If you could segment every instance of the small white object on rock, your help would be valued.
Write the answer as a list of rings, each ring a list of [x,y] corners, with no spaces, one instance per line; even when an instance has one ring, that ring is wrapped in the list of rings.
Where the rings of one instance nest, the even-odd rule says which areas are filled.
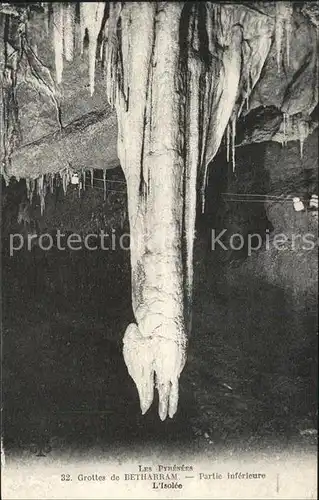
[[[77,173],[73,173],[75,174],[72,174],[71,180],[71,184],[78,185],[79,183],[79,175]]]
[[[318,434],[318,433],[317,429],[313,429],[312,428],[308,429],[304,429],[299,431],[301,435],[312,436],[314,436]]]
[[[312,208],[317,208],[318,210],[318,195],[313,194],[311,197],[309,204],[309,207]]]
[[[298,212],[304,210],[304,208],[305,208],[303,203],[300,199],[299,197],[294,197],[293,200],[294,210]]]

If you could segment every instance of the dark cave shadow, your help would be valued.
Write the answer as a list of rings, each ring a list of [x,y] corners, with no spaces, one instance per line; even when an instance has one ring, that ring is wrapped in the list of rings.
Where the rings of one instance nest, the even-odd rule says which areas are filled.
[[[192,410],[189,391],[181,389],[179,410],[174,419],[161,422],[157,414],[158,402],[156,392],[154,403],[145,416],[141,416],[136,388],[126,369],[122,353],[122,338],[127,325],[133,318],[130,296],[130,267],[122,264],[129,256],[116,253],[106,259],[104,255],[95,256],[96,266],[92,264],[91,254],[78,253],[72,259],[65,254],[53,253],[44,257],[40,252],[37,256],[25,252],[4,263],[5,284],[4,291],[4,420],[5,444],[7,448],[28,448],[31,443],[38,443],[35,447],[47,447],[52,440],[73,446],[91,446],[97,443],[125,445],[129,443],[143,444],[152,443],[188,442],[192,440],[189,416]],[[80,268],[88,269],[90,264],[90,280],[95,283],[102,282],[94,291],[86,291],[87,281],[85,273],[80,273]],[[63,292],[57,270],[63,268],[62,281],[68,286],[67,295]],[[56,290],[46,281],[49,274],[54,281]],[[116,272],[122,265],[122,273]],[[106,275],[108,280],[102,279]]]
[[[267,216],[264,203],[244,201],[244,195],[240,202],[235,201],[235,196],[231,196],[231,192],[246,195],[248,186],[248,194],[267,195],[270,191],[270,174],[264,166],[264,161],[266,145],[261,143],[253,144],[236,149],[236,168],[234,172],[231,162],[227,162],[225,148],[221,148],[209,168],[204,215],[200,213],[198,209],[197,224],[200,241],[204,236],[204,243],[207,253],[212,253],[211,242],[211,230],[214,229],[216,236],[226,228],[228,233],[220,240],[227,245],[227,237],[238,231],[244,238],[245,242],[243,248],[239,250],[226,252],[217,244],[214,253],[220,260],[229,259],[243,260],[248,257],[247,235],[257,233],[265,240],[266,230],[272,231],[273,227]]]

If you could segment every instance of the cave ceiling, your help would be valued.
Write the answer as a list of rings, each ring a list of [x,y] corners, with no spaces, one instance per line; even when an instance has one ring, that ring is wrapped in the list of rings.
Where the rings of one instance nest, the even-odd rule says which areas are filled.
[[[78,171],[89,168],[110,169],[119,165],[117,146],[118,130],[116,112],[110,104],[107,88],[106,44],[110,31],[109,4],[101,9],[96,26],[86,26],[80,11],[83,5],[67,4],[62,10],[62,3],[47,4],[39,2],[26,4],[2,3],[0,8],[2,97],[1,152],[3,173],[7,176],[36,178],[41,175],[61,172],[67,165]],[[273,140],[284,144],[291,139],[302,142],[318,125],[317,107],[318,95],[317,83],[318,27],[318,2],[235,2],[225,2],[222,9],[226,17],[230,12],[233,25],[244,21],[243,60],[242,75],[247,71],[250,75],[237,102],[238,108],[236,145]],[[245,66],[245,52],[259,51],[262,67],[249,67],[249,57]],[[223,37],[229,27],[222,15],[217,22],[215,28]],[[94,75],[94,92],[92,85],[92,49],[96,55]],[[263,29],[266,35],[257,44],[252,43]],[[64,37],[59,35],[59,29],[64,32]]]

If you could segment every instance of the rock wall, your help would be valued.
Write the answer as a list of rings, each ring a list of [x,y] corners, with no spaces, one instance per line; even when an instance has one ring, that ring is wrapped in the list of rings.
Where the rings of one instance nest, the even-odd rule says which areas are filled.
[[[294,307],[305,312],[310,309],[315,315],[317,295],[318,268],[317,261],[318,243],[318,211],[308,206],[312,194],[318,194],[318,172],[317,168],[318,140],[317,134],[313,132],[305,142],[302,157],[300,153],[300,144],[296,141],[290,142],[285,146],[272,142],[239,147],[236,152],[237,166],[234,174],[225,161],[225,151],[221,151],[211,167],[208,191],[208,210],[200,227],[206,227],[204,238],[208,252],[208,261],[221,264],[226,273],[226,281],[232,283],[245,275],[280,288],[285,292],[288,301],[293,301]],[[216,235],[223,229],[227,230],[222,239],[227,250],[222,249],[218,244],[214,253],[210,248],[212,228],[216,229]],[[252,249],[249,256],[248,241],[249,234],[259,233],[263,243],[258,250]],[[244,236],[245,244],[241,250],[230,249],[230,239],[235,232]],[[298,197],[303,201],[305,209],[299,212],[294,209],[293,197]],[[260,243],[256,238],[252,240],[252,246],[256,246]],[[241,246],[238,237],[234,246]]]

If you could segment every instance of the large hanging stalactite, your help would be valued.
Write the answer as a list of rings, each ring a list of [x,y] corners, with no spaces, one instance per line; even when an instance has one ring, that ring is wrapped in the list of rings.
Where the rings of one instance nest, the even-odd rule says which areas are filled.
[[[178,378],[185,362],[186,337],[184,324],[182,251],[183,187],[183,168],[182,145],[179,140],[179,104],[176,75],[179,53],[179,16],[182,8],[177,4],[158,10],[158,5],[145,3],[137,9],[132,5],[125,7],[121,13],[121,22],[128,28],[120,33],[124,40],[118,40],[117,48],[123,50],[113,58],[119,66],[123,60],[124,80],[128,82],[129,92],[129,106],[123,93],[118,75],[122,68],[112,68],[113,72],[107,76],[114,78],[111,96],[115,95],[119,129],[119,157],[127,180],[128,190],[128,204],[131,236],[132,300],[136,323],[129,325],[124,337],[124,355],[126,363],[139,391],[142,413],[146,412],[153,400],[154,374],[159,394],[159,414],[163,420],[168,413],[172,418],[177,408]]]

